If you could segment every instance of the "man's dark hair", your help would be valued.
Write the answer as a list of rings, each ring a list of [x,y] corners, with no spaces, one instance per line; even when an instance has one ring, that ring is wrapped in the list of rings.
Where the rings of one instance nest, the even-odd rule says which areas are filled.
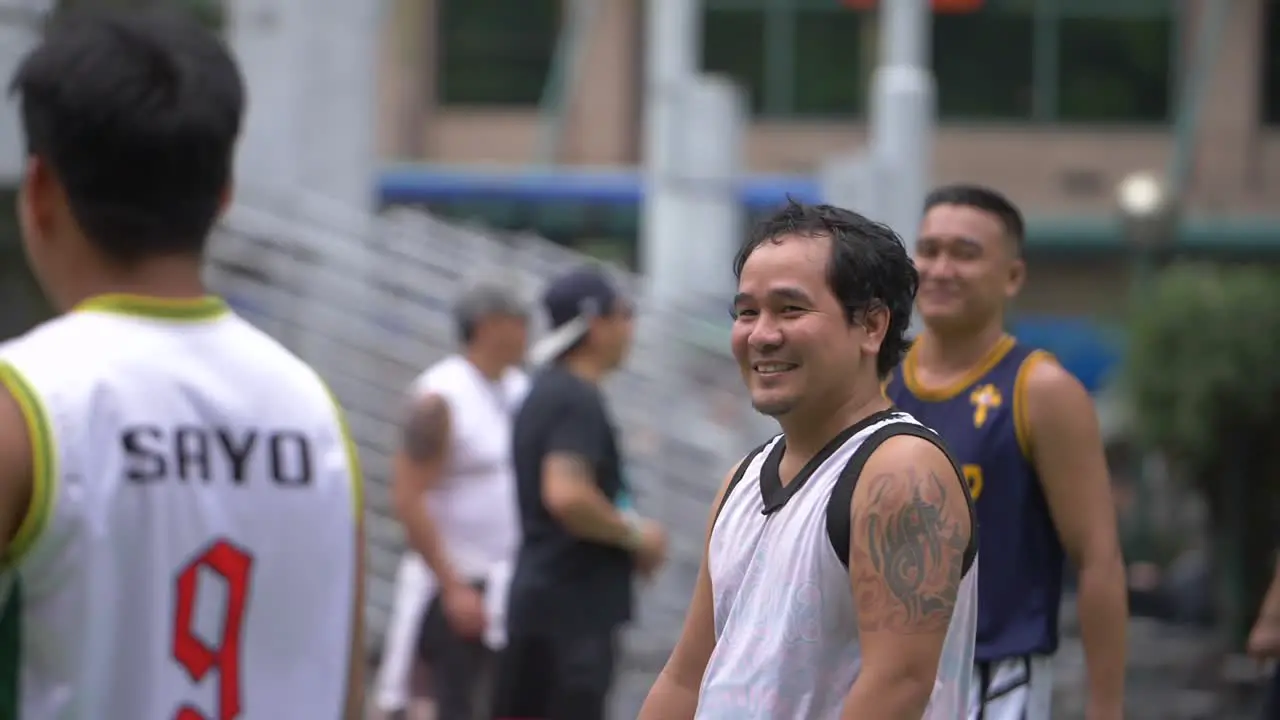
[[[232,173],[234,149],[243,116],[244,90],[241,74],[222,42],[185,13],[165,9],[69,11],[52,19],[42,43],[23,60],[10,83],[9,92],[19,98],[27,153],[47,163],[65,190],[71,212],[92,243],[113,260],[127,263],[154,256],[200,253],[219,212]]]
[[[1022,257],[1025,244],[1025,224],[1022,214],[1012,202],[1000,192],[984,186],[969,184],[953,184],[939,187],[930,192],[926,198],[924,208],[925,213],[937,205],[956,205],[970,207],[992,214],[1000,221],[1007,236],[1013,242],[1017,257]]]
[[[789,200],[788,205],[757,223],[735,259],[734,274],[739,279],[749,256],[762,244],[778,241],[787,236],[828,237],[832,240],[827,273],[828,286],[839,301],[850,324],[860,321],[868,311],[883,307],[889,314],[889,324],[876,361],[877,373],[884,378],[901,361],[910,345],[906,335],[919,282],[918,274],[901,238],[890,228],[852,211],[828,205],[808,205]]]

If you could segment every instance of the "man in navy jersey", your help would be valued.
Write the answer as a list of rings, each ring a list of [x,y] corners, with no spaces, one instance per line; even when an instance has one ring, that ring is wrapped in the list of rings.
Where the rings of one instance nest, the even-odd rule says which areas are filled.
[[[1056,651],[1065,559],[1079,572],[1079,613],[1088,669],[1088,720],[1117,720],[1122,717],[1126,646],[1127,592],[1108,474],[1094,406],[1082,385],[1043,351],[1020,344],[1004,330],[1006,305],[1018,294],[1025,277],[1023,220],[1018,210],[998,192],[976,186],[956,185],[936,189],[927,199],[915,256],[922,283],[915,303],[925,329],[885,386],[887,397],[941,435],[959,460],[977,506],[981,558],[975,680],[969,718],[985,720],[1044,720],[1051,712],[1050,656]]]

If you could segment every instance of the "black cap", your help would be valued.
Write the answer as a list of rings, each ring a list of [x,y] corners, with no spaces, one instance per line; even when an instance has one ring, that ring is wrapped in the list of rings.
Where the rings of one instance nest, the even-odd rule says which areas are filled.
[[[533,345],[530,351],[530,360],[535,364],[542,364],[556,360],[579,341],[588,332],[592,318],[612,313],[620,302],[620,294],[605,273],[594,268],[584,267],[573,271],[553,281],[543,296],[543,304],[550,320],[550,332]]]

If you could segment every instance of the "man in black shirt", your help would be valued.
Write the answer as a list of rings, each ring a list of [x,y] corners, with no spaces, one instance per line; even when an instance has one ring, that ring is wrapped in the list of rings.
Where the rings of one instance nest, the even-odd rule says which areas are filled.
[[[631,308],[603,274],[584,268],[554,281],[543,298],[553,331],[532,349],[534,363],[549,363],[534,381],[513,427],[513,453],[523,538],[510,588],[507,617],[508,644],[499,659],[494,710],[495,719],[595,720],[602,717],[613,672],[617,629],[630,618],[632,573],[647,575],[656,570],[665,557],[665,533],[655,524],[632,513],[622,471],[619,445],[598,383],[623,362],[632,337]]]

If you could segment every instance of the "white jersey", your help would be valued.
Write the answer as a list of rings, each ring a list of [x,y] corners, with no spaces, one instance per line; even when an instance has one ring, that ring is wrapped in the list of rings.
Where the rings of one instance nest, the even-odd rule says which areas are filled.
[[[425,499],[438,526],[451,561],[463,578],[485,582],[496,567],[513,560],[520,539],[511,451],[513,418],[529,387],[528,375],[517,369],[508,369],[498,381],[488,380],[467,358],[454,354],[427,369],[414,383],[410,394],[419,397],[429,394],[439,395],[449,405],[450,419],[449,460],[440,484]]]
[[[0,623],[0,669],[17,682],[16,695],[0,693],[0,717],[22,720],[231,720],[338,719],[345,701],[350,656],[361,490],[355,454],[338,408],[317,373],[270,338],[236,316],[218,299],[168,301],[128,296],[97,298],[0,347],[0,380],[21,406],[30,428],[35,456],[31,507],[12,544],[3,578],[4,615]]]
[[[836,492],[833,508],[843,507],[846,530],[840,541],[847,547],[848,512],[853,482],[837,483],[847,466],[854,482],[866,458],[881,441],[894,434],[914,434],[937,439],[907,414],[890,411],[873,415],[835,440],[786,487],[761,482],[762,469],[771,462],[775,480],[781,437],[774,439],[752,458],[728,490],[711,533],[708,558],[713,597],[716,644],[703,678],[696,715],[697,720],[777,720],[782,719],[839,720],[846,697],[861,669],[861,652],[848,570],[838,554],[829,528],[828,503]],[[957,720],[966,717],[977,617],[976,559],[961,583],[926,720]]]

